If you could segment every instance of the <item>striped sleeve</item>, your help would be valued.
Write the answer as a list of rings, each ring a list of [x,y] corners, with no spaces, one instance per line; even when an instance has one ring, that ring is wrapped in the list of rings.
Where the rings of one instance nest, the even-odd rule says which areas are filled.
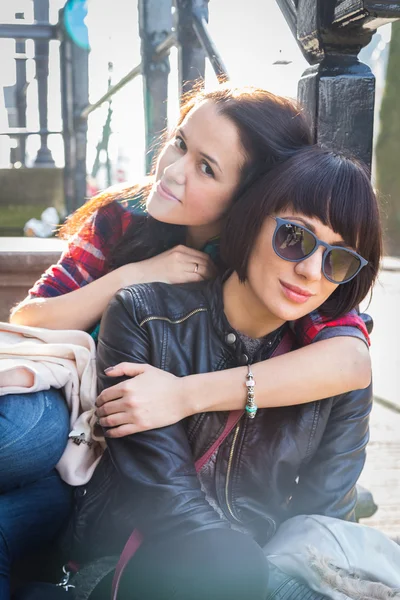
[[[110,250],[126,229],[127,210],[119,202],[115,201],[98,209],[84,224],[78,233],[71,238],[66,249],[61,256],[58,262],[50,267],[33,286],[29,292],[29,297],[55,297],[78,289],[105,275],[108,271],[108,261]]]
[[[314,311],[301,319],[292,323],[292,325],[298,341],[302,346],[308,345],[316,341],[344,335],[363,339],[370,346],[370,338],[365,323],[356,310],[353,310],[342,317],[334,320],[330,320],[320,315],[319,311]]]

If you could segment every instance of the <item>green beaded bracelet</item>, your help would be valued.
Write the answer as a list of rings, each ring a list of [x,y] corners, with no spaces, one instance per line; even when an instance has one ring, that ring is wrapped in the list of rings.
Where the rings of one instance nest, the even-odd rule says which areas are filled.
[[[245,410],[249,418],[253,419],[256,415],[258,408],[255,402],[255,395],[254,391],[255,383],[253,375],[251,369],[250,365],[248,363],[248,372],[246,376],[247,398]]]

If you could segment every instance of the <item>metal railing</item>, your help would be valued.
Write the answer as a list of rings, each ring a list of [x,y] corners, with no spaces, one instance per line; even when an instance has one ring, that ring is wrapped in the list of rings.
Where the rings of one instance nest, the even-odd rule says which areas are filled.
[[[108,91],[96,102],[92,104],[88,104],[82,112],[81,114],[81,118],[85,119],[94,111],[101,106],[107,101],[111,99],[116,93],[122,89],[136,77],[142,73],[142,62],[120,79],[120,81],[110,87]],[[170,34],[165,40],[156,47],[154,54],[154,61],[156,61],[167,56],[171,48],[176,45],[176,38],[174,34]]]
[[[46,165],[52,164],[51,154],[47,147],[47,136],[54,133],[47,128],[47,94],[48,48],[50,39],[59,39],[60,48],[62,114],[65,164],[64,173],[64,186],[66,207],[68,214],[83,204],[86,196],[86,157],[88,117],[139,75],[143,76],[146,146],[146,170],[149,171],[159,136],[166,129],[169,65],[169,53],[172,47],[177,46],[180,95],[193,87],[194,82],[205,78],[205,60],[208,58],[219,81],[229,79],[226,68],[216,48],[208,29],[208,0],[174,0],[174,7],[171,0],[138,0],[141,44],[141,63],[132,69],[95,102],[89,103],[88,79],[88,48],[82,47],[71,38],[64,21],[65,11],[78,0],[68,0],[60,15],[57,27],[48,23],[48,0],[34,0],[36,25],[13,24],[0,26],[0,37],[18,37],[17,44],[31,37],[35,42],[39,96],[40,131],[28,131],[23,122],[0,135],[10,135],[19,139],[22,148],[28,135],[40,135],[42,144],[35,163]],[[354,152],[369,164],[371,157],[373,102],[373,77],[356,59],[361,47],[367,43],[375,28],[383,22],[400,16],[400,1],[394,1],[376,11],[372,0],[320,0],[312,4],[312,10],[296,0],[276,0],[304,55],[314,67],[299,83],[299,98],[310,111],[316,139],[329,145],[333,139],[336,146]],[[21,68],[22,78],[20,85],[20,111],[23,116],[26,107],[22,93],[24,72]],[[329,89],[329,115],[323,114],[327,91]],[[362,130],[353,128],[355,121],[364,123]],[[352,110],[342,110],[343,103],[351,104]],[[338,78],[340,72],[347,77]],[[344,86],[339,95],[340,84]]]
[[[169,53],[171,48],[177,47],[179,55],[181,92],[186,91],[197,81],[205,76],[205,58],[209,59],[217,78],[221,81],[228,79],[228,73],[208,30],[208,0],[176,0],[175,5],[176,25],[172,20],[172,4],[167,2],[160,3],[155,11],[148,2],[141,0],[139,4],[139,12],[142,61],[111,87],[95,102],[89,103],[81,109],[78,119],[73,120],[75,124],[84,133],[84,124],[89,116],[140,74],[145,78],[145,100],[146,144],[146,171],[150,169],[158,137],[165,128],[167,120],[167,85],[169,69]],[[69,159],[66,153],[66,176],[69,180],[66,185],[67,211],[72,211],[84,202],[85,193],[83,177],[78,164],[68,165]],[[82,146],[75,151],[83,156],[86,138],[83,134],[80,140],[76,139],[75,144]],[[194,66],[193,56],[195,52],[197,61]],[[156,45],[152,42],[158,40]]]
[[[26,138],[33,135],[41,135],[41,145],[35,163],[41,166],[53,166],[54,162],[47,144],[48,135],[62,134],[64,143],[64,193],[67,213],[71,213],[86,201],[86,161],[88,117],[139,75],[144,77],[144,103],[146,130],[146,169],[149,170],[160,133],[165,129],[167,122],[167,106],[169,63],[169,51],[176,46],[178,51],[180,94],[192,88],[195,80],[205,79],[205,59],[208,58],[217,77],[220,81],[228,79],[228,73],[211,37],[208,28],[208,0],[181,0],[157,2],[153,0],[138,0],[141,44],[141,63],[132,69],[95,102],[89,104],[88,87],[88,49],[81,47],[72,39],[65,25],[65,13],[74,3],[69,0],[59,16],[59,22],[56,26],[49,23],[49,0],[34,0],[35,24],[15,23],[0,25],[0,38],[16,38],[17,61],[19,56],[25,61],[25,39],[33,39],[35,43],[35,57],[37,68],[39,112],[40,128],[34,132],[26,128],[26,77],[25,62],[17,65],[17,86],[18,122],[11,124],[7,131],[0,132],[0,136],[7,136],[19,140],[11,162],[25,164],[25,148]],[[50,40],[60,40],[60,55],[62,118],[63,125],[62,132],[50,131],[47,126],[47,87],[49,44]]]
[[[8,136],[17,140],[17,147],[11,150],[11,164],[25,165],[25,149],[26,137],[33,135],[40,135],[41,145],[35,160],[35,166],[54,167],[54,162],[47,144],[48,135],[62,132],[50,132],[47,127],[47,117],[48,113],[47,104],[49,48],[49,41],[58,39],[59,31],[58,26],[49,24],[49,0],[34,0],[34,12],[35,24],[24,23],[24,13],[15,13],[16,23],[0,24],[0,38],[7,39],[15,39],[16,80],[15,89],[15,107],[16,117],[8,117],[17,122],[11,123],[7,131],[0,132],[0,136]],[[26,90],[27,86],[26,69],[26,39],[34,39],[35,51],[34,58],[36,65],[36,77],[38,85],[38,98],[40,130],[36,132],[30,131],[26,128]]]

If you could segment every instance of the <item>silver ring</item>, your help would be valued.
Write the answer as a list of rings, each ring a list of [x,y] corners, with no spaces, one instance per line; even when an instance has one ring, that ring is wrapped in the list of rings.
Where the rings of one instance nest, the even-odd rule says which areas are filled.
[[[194,273],[198,273],[199,266],[197,262],[196,264],[195,262]]]

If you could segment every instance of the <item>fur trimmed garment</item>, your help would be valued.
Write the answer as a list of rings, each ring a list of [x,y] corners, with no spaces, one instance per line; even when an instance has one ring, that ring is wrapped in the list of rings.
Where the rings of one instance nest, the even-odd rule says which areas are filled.
[[[302,515],[291,518],[282,524],[275,535],[265,547],[264,551],[269,561],[286,573],[301,580],[314,590],[333,600],[383,600],[400,599],[400,546],[381,532],[367,526],[318,515]]]

